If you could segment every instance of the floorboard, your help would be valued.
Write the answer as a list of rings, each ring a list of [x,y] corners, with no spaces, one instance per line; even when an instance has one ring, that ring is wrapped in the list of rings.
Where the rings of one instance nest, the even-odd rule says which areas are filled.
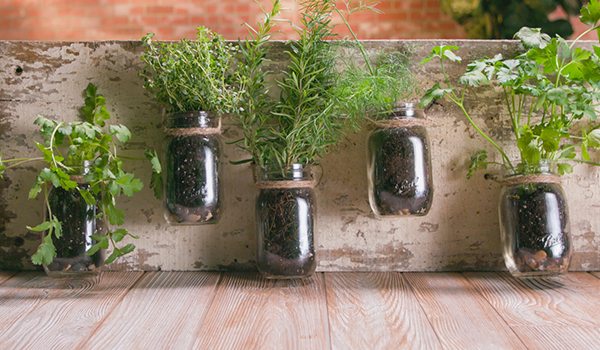
[[[4,323],[6,315],[2,314],[3,326],[0,332],[0,337],[3,348],[10,349],[38,349],[73,348],[83,339],[89,336],[95,328],[121,299],[128,289],[142,274],[141,272],[126,272],[122,273],[104,273],[98,276],[82,278],[59,279],[43,276],[36,276],[31,280],[29,274],[18,275],[3,285],[2,292],[10,292],[3,295],[1,299],[6,301],[4,306],[10,308],[12,313],[18,312],[23,313],[23,317],[9,317],[13,320],[8,324]],[[18,285],[8,285],[19,280],[23,282]]]
[[[315,274],[312,278],[301,280],[267,280],[252,274],[226,274],[219,285],[215,298],[200,330],[195,348],[200,349],[317,349],[321,350],[330,348],[326,300],[322,274]]]
[[[591,272],[591,274],[600,279],[600,272]]]
[[[129,291],[123,300],[104,321],[89,340],[85,344],[84,348],[98,349],[188,349],[193,345],[206,311],[210,305],[220,276],[218,273],[196,272],[151,272],[146,274]]]
[[[600,280],[587,273],[570,273],[566,275],[554,278],[538,279],[517,279],[512,277],[507,273],[466,273],[467,278],[498,312],[524,343],[533,348],[583,348],[575,345],[587,344],[584,348],[600,348],[600,304],[598,300],[598,291],[600,291]]]
[[[0,284],[4,283],[7,280],[14,276],[15,274],[14,272],[2,271],[0,271]]]
[[[334,349],[437,349],[442,347],[435,333],[412,291],[400,273],[330,273],[325,275],[332,347]]]
[[[489,304],[459,273],[407,273],[403,275],[410,284],[422,307],[445,349],[523,349],[524,345],[510,328]]]

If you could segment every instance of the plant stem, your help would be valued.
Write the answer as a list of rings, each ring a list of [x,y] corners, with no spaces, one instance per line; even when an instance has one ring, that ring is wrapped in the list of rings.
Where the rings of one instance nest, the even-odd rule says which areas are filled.
[[[335,8],[335,12],[339,15],[347,29],[348,29],[354,40],[359,48],[360,51],[371,75],[375,75],[375,72],[373,68],[368,55],[364,46],[359,40],[357,36],[353,30],[352,29],[348,21],[341,11],[336,6]]]

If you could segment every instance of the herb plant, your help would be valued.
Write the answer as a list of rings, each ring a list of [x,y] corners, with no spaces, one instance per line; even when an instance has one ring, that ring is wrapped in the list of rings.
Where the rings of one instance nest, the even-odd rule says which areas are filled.
[[[526,174],[538,171],[538,164],[543,161],[556,166],[560,175],[571,172],[573,162],[600,165],[591,160],[589,148],[600,148],[600,125],[597,121],[598,105],[600,98],[600,47],[594,46],[592,51],[575,46],[583,35],[600,28],[600,0],[592,0],[582,9],[580,19],[590,27],[573,42],[569,43],[559,36],[552,38],[538,30],[524,27],[515,35],[521,42],[526,51],[513,58],[505,58],[499,54],[492,58],[476,60],[468,64],[466,72],[458,79],[458,84],[452,82],[445,70],[445,65],[450,62],[460,62],[461,58],[454,53],[459,49],[455,46],[435,46],[430,55],[424,59],[424,63],[438,59],[445,79],[428,90],[421,100],[421,105],[427,105],[437,99],[444,98],[456,105],[474,128],[501,155],[501,162],[489,161],[486,151],[480,151],[472,156],[468,176],[472,176],[477,169],[486,169],[489,164],[500,165],[507,170]],[[475,89],[485,86],[501,90],[519,153],[520,162],[514,165],[506,150],[477,124],[465,104],[465,97]]]
[[[99,219],[103,220],[108,228],[110,223],[113,228],[104,233],[99,232],[92,236],[96,243],[86,252],[91,256],[101,249],[106,249],[112,246],[112,252],[104,263],[109,264],[118,258],[133,251],[136,247],[132,244],[121,245],[124,237],[138,238],[120,226],[124,224],[124,212],[117,207],[117,199],[122,195],[130,197],[142,189],[143,183],[132,173],[126,172],[123,167],[125,157],[119,155],[119,147],[129,141],[132,135],[126,126],[118,124],[106,125],[111,116],[106,108],[105,98],[97,92],[97,87],[90,83],[84,91],[85,103],[80,111],[83,121],[63,122],[38,116],[35,122],[43,139],[43,143],[35,143],[41,155],[33,158],[16,158],[0,161],[0,178],[6,169],[16,167],[31,161],[42,161],[45,165],[38,175],[29,193],[30,200],[43,194],[47,213],[46,220],[34,227],[27,227],[32,232],[46,232],[41,243],[32,257],[32,262],[37,265],[49,265],[56,255],[55,240],[61,239],[63,223],[53,214],[48,198],[51,187],[78,192],[88,205],[97,205],[99,209]],[[161,166],[155,151],[147,150],[146,156],[152,164],[153,178],[160,178]],[[84,187],[73,180],[72,176],[82,176],[88,186]],[[89,163],[89,170],[84,171],[85,163]]]
[[[168,112],[174,112],[205,111],[223,113],[231,112],[235,106],[239,93],[232,85],[233,79],[232,67],[237,49],[234,45],[229,44],[219,35],[204,27],[198,27],[196,40],[183,40],[173,43],[153,41],[154,33],[149,33],[141,39],[146,51],[140,56],[145,65],[141,73],[144,80],[144,87],[153,94],[156,100],[167,107]]]

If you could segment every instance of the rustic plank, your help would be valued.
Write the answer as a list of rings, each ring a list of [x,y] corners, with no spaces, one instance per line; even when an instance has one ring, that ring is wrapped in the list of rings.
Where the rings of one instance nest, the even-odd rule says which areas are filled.
[[[196,335],[204,317],[206,311],[211,303],[219,277],[219,273],[195,272],[153,272],[147,274],[131,289],[122,302],[98,328],[85,344],[78,346],[93,349],[187,349],[191,347],[196,339]]]
[[[409,286],[400,273],[333,273],[325,275],[328,311],[330,326],[332,349],[366,349],[370,348],[379,349],[432,349],[442,347],[432,327]]]
[[[226,274],[220,284],[214,301],[209,310],[202,327],[197,334],[198,338],[194,348],[206,349],[326,349],[330,347],[325,293],[323,275],[319,273],[308,279],[298,280],[266,280],[256,275],[242,274]]]
[[[600,278],[600,272],[591,272],[591,274],[598,278]]]
[[[411,286],[431,324],[444,348],[457,349],[470,349],[474,348],[491,349],[522,349],[524,345],[510,328],[496,312],[464,277],[456,273],[408,273],[403,275]]]
[[[1,284],[15,275],[15,272],[1,271],[0,272],[0,284]]]
[[[466,273],[467,278],[476,288],[502,316],[519,337],[528,347],[562,349],[568,348],[595,349],[600,348],[600,297],[597,293],[600,289],[600,280],[587,273],[572,273],[550,279],[516,279],[505,273]]]
[[[24,317],[0,331],[0,338],[5,348],[22,349],[52,349],[59,348],[63,349],[74,348],[83,339],[87,339],[99,324],[122,299],[129,289],[143,273],[139,272],[133,272],[115,273],[107,272],[91,278],[77,278],[53,279],[54,284],[50,287],[45,285],[43,289],[52,288],[52,296],[48,297],[43,304],[37,306]],[[19,296],[15,299],[19,301]]]

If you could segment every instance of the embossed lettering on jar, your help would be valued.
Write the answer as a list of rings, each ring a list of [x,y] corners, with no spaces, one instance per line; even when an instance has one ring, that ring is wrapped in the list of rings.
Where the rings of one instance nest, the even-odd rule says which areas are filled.
[[[169,136],[166,151],[167,174],[166,185],[166,215],[167,221],[173,224],[214,224],[219,220],[221,209],[221,189],[219,183],[220,161],[221,146],[219,138],[220,130],[220,120],[218,116],[202,111],[178,113],[168,116],[166,132]]]
[[[515,277],[530,277],[554,275],[567,272],[572,252],[568,209],[566,196],[561,186],[559,177],[551,173],[547,165],[541,165],[539,173],[528,175],[517,174],[506,177],[500,199],[499,211],[505,262],[508,269]]]
[[[427,214],[432,204],[433,191],[429,141],[427,134],[424,115],[410,103],[404,103],[398,105],[391,114],[384,119],[377,122],[376,129],[369,135],[368,146],[368,161],[369,201],[372,209],[377,217],[392,217],[413,215],[422,216]]]
[[[314,245],[314,230],[315,202],[312,177],[309,169],[300,164],[294,164],[291,169],[283,171],[279,169],[271,170],[257,170],[257,186],[260,190],[256,203],[257,231],[257,268],[267,278],[283,279],[308,277],[315,271],[316,263]]]

